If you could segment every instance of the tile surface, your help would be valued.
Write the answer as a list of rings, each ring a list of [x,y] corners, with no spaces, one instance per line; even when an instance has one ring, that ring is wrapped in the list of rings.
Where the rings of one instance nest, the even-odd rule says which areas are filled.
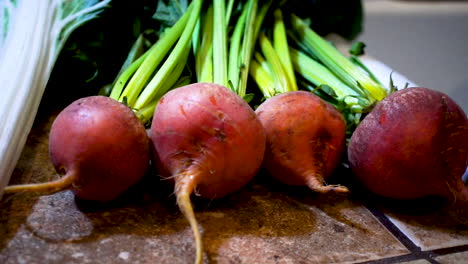
[[[400,264],[430,264],[430,262],[426,260],[422,259],[418,259],[420,260],[416,260],[410,261],[400,262]]]
[[[224,201],[214,201],[210,204],[196,202],[199,208],[197,217],[202,227],[207,258],[218,263],[347,263],[365,261],[409,253],[406,249],[359,204],[346,200],[322,199],[304,194],[299,197],[277,192],[272,193],[262,185],[250,185],[243,191]],[[2,213],[2,248],[0,255],[0,263],[64,263],[92,263],[97,260],[103,263],[129,261],[133,263],[190,263],[193,257],[192,235],[188,225],[175,206],[172,199],[162,202],[152,198],[97,211],[91,208],[83,208],[76,202],[72,193],[67,191],[52,195],[39,197],[32,205],[29,201],[15,201],[8,210],[9,214]],[[11,217],[14,212],[23,211],[22,217]]]
[[[468,263],[468,252],[464,251],[466,252],[462,252],[450,254],[442,256],[436,257],[436,260],[442,264],[464,264]]]
[[[468,245],[468,226],[466,218],[462,218],[452,211],[443,199],[435,198],[427,198],[411,201],[398,201],[371,196],[373,200],[369,204],[387,218],[390,223],[396,226],[397,229],[418,248],[423,251],[427,251]],[[365,197],[361,200],[370,200]]]
[[[411,215],[397,215],[393,213],[388,214],[391,221],[408,237],[418,246],[423,250],[431,250],[464,245],[468,245],[468,227],[459,223],[450,218],[450,216],[442,212],[438,212],[430,215],[421,215],[417,216]]]

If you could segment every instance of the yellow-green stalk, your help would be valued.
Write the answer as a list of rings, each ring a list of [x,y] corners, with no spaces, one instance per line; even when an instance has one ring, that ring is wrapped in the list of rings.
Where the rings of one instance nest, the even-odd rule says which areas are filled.
[[[177,84],[185,66],[190,52],[192,36],[200,15],[203,0],[193,0],[182,16],[171,28],[166,29],[157,42],[147,51],[126,68],[119,76],[115,82],[111,92],[110,97],[126,104],[133,109],[138,117],[145,123],[149,121],[153,115],[154,109],[160,97]]]
[[[281,62],[283,68],[286,74],[286,78],[288,83],[289,90],[293,91],[299,89],[297,88],[296,79],[294,73],[294,71],[291,60],[289,50],[286,31],[281,10],[277,8],[274,13],[275,20],[274,24],[273,33],[273,45],[276,52]]]
[[[213,82],[213,17],[213,7],[211,4],[204,15],[205,16],[200,16],[201,26],[201,32],[197,35],[193,37],[198,38],[194,41],[198,43],[198,49],[194,50],[195,54],[195,69],[198,82]]]
[[[225,4],[224,0],[213,0],[213,64],[215,65],[213,69],[213,82],[228,87],[227,66],[227,38],[226,11]]]
[[[386,96],[388,92],[385,87],[373,80],[374,79],[362,69],[342,54],[331,44],[316,33],[301,19],[295,15],[291,15],[291,21],[292,29],[297,40],[322,63],[345,83],[350,87],[360,94],[364,94],[368,95],[369,100],[377,101],[382,99]]]
[[[295,91],[298,89],[291,58],[286,32],[282,15],[279,9],[274,12],[275,16],[273,30],[273,45],[264,32],[259,32],[258,41],[261,53],[257,52],[255,54],[250,71],[250,74],[256,82],[262,92],[264,97],[268,98],[280,93],[291,91]],[[264,12],[266,9],[262,9]]]

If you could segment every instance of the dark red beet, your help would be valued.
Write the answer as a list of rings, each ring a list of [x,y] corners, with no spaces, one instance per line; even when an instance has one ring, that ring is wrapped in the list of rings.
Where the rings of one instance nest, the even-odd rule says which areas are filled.
[[[399,199],[414,199],[429,196],[440,196],[456,203],[459,208],[468,206],[468,191],[461,178],[468,164],[468,119],[462,109],[450,98],[446,94],[425,88],[408,88],[396,92],[390,95],[378,104],[365,118],[352,135],[348,150],[348,155],[351,168],[357,179],[367,188],[371,191],[382,196]]]

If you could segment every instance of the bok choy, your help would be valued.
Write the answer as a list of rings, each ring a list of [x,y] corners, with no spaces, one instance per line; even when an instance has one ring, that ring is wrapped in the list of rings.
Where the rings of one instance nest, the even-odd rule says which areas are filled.
[[[40,0],[0,0],[0,68],[0,81],[2,85],[2,96],[0,102],[0,196],[9,180],[19,158],[35,117],[46,86],[56,60],[67,39],[73,31],[84,23],[96,17],[110,1],[84,0]]]

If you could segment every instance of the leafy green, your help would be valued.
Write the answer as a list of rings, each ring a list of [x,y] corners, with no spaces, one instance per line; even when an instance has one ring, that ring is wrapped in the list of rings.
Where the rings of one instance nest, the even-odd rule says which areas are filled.
[[[64,105],[79,97],[95,94],[109,95],[113,84],[117,83],[117,76],[121,77],[126,74],[129,79],[141,65],[153,44],[167,33],[183,15],[193,0],[135,0],[130,4],[124,0],[112,0],[112,5],[103,12],[100,17],[75,30],[66,43],[58,61],[45,95],[46,100],[60,102]],[[272,72],[256,61],[250,60],[251,56],[261,59],[261,54],[256,54],[259,35],[265,34],[270,38],[275,49],[284,45],[284,40],[275,41],[273,34],[274,16],[266,14],[280,7],[285,20],[289,21],[289,13],[294,12],[309,22],[316,32],[322,35],[333,32],[352,40],[361,31],[362,15],[361,1],[308,0],[272,0],[266,1],[252,0],[240,1],[226,0],[224,5],[225,23],[221,47],[227,48],[224,56],[227,67],[227,80],[223,83],[252,103],[258,100],[259,92],[248,77],[249,73],[256,72],[266,88],[271,90],[273,79],[264,79]],[[220,25],[207,10],[211,4],[207,0],[201,11],[204,15],[197,23],[193,32],[190,46],[193,54],[185,48],[179,50],[185,59],[175,62],[171,71],[181,77],[171,80],[172,87],[185,83],[190,83],[198,80],[213,82],[213,73],[220,70],[213,67],[213,60],[209,59],[213,51],[213,26]],[[140,104],[140,111],[151,112],[147,107],[156,104],[153,99]],[[132,105],[134,99],[125,95],[119,98]],[[280,51],[281,60],[287,57],[287,52]],[[353,55],[351,61],[359,65],[359,59]],[[289,84],[290,73],[285,73]],[[326,88],[319,88],[323,95]],[[246,87],[253,87],[251,91],[247,91]],[[296,80],[299,84],[305,80]],[[271,92],[270,97],[278,93]],[[160,70],[161,64],[155,70]],[[113,91],[119,94],[123,91]],[[286,24],[286,29],[291,26]]]
[[[174,25],[184,13],[187,9],[188,5],[188,0],[182,0],[178,1],[174,0],[169,0],[168,4],[165,0],[159,0],[156,10],[153,16],[153,18],[160,22],[163,27],[170,27]]]
[[[151,18],[156,8],[156,0],[133,0],[130,5],[127,0],[112,0],[111,4],[96,18],[78,28],[71,34],[58,58],[45,92],[43,101],[48,102],[41,105],[41,111],[53,108],[60,108],[65,106],[80,97],[97,94],[102,87],[113,83],[135,42],[140,35],[144,34],[144,49],[148,48],[148,42],[153,43],[158,36],[151,29],[159,28],[159,22]]]
[[[0,142],[0,196],[11,175],[25,143],[42,99],[52,71],[57,59],[66,41],[74,30],[94,18],[106,7],[110,0],[99,1],[95,0],[77,0],[73,1],[61,0],[52,1],[0,0],[0,16],[2,24],[0,28],[0,81],[2,85],[2,97],[0,97]],[[83,81],[94,79],[95,72]]]
[[[361,42],[354,42],[350,48],[349,51],[350,54],[355,56],[359,56],[364,54],[365,43]]]

